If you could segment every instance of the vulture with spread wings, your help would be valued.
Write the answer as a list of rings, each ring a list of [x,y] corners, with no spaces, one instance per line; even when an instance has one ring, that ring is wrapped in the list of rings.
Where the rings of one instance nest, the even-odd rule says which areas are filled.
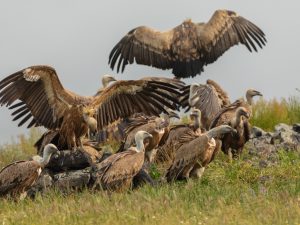
[[[172,79],[162,78],[155,78],[143,80],[120,80],[102,90],[98,95],[91,97],[83,97],[65,89],[61,83],[54,68],[47,66],[43,66],[39,65],[26,68],[11,75],[0,81],[0,104],[9,107],[14,110],[12,114],[15,120],[21,119],[19,126],[30,120],[28,127],[37,126],[43,126],[51,130],[59,130],[62,138],[62,142],[67,143],[70,149],[82,146],[80,138],[88,133],[89,130],[93,131],[100,130],[112,122],[121,118],[125,118],[140,112],[150,116],[157,116],[162,112],[166,112],[166,108],[176,109],[178,101],[174,96],[179,95],[177,81],[174,85]]]
[[[194,23],[188,19],[178,26],[168,31],[161,32],[145,26],[138,27],[132,30],[119,41],[112,50],[109,56],[109,63],[112,69],[117,65],[117,71],[124,71],[126,65],[134,63],[151,66],[161,69],[172,69],[173,74],[179,78],[193,77],[202,72],[204,66],[214,62],[231,47],[240,43],[246,46],[251,53],[253,50],[257,51],[259,45],[261,49],[266,42],[265,34],[261,29],[251,22],[232,11],[226,10],[217,10],[207,23]]]

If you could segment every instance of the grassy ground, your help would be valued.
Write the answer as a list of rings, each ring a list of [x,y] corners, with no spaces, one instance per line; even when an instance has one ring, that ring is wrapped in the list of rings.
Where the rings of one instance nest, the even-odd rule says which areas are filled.
[[[299,153],[282,151],[278,156],[279,163],[275,166],[264,168],[260,168],[251,164],[247,153],[243,158],[229,164],[222,154],[209,167],[205,172],[204,177],[200,180],[170,184],[166,184],[155,187],[146,186],[133,192],[109,195],[101,192],[92,193],[86,190],[82,192],[64,196],[54,191],[44,196],[39,196],[34,200],[27,199],[18,203],[0,199],[0,221],[4,224],[105,224],[237,224],[300,224],[300,157]]]
[[[146,186],[135,191],[121,194],[114,194],[110,196],[102,192],[91,193],[89,190],[64,196],[58,192],[54,191],[44,196],[39,196],[34,200],[27,199],[23,201],[17,202],[0,199],[0,224],[143,224],[284,224],[300,224],[300,153],[283,151],[277,155],[278,163],[270,167],[260,168],[256,162],[245,152],[241,159],[229,163],[226,157],[221,153],[209,166],[201,180],[192,180],[188,182],[179,182],[171,184],[165,184],[154,187]],[[256,104],[253,121],[255,125],[264,124],[266,130],[274,125],[269,120],[270,114],[275,106],[288,112],[286,115],[279,110],[272,114],[275,125],[279,122],[300,122],[299,114],[295,114],[293,118],[287,109],[292,106],[287,99],[287,104],[278,101],[274,103],[261,101]],[[14,143],[0,147],[0,168],[12,161],[26,159],[36,153],[32,145],[39,135],[39,130],[32,130],[29,137],[22,136]],[[294,106],[299,111],[299,98]],[[260,114],[260,122],[256,117]],[[286,121],[282,118],[291,118]],[[281,117],[282,113],[286,117]]]

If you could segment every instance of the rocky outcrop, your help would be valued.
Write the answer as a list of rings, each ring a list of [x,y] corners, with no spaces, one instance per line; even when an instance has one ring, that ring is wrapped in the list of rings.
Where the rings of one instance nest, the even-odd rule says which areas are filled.
[[[260,167],[265,167],[276,163],[277,155],[276,153],[281,150],[290,151],[300,151],[300,124],[295,124],[291,126],[282,123],[275,126],[275,132],[266,132],[260,128],[256,127],[253,127],[252,130],[251,138],[247,144],[246,147],[251,155],[257,158],[257,162]]]

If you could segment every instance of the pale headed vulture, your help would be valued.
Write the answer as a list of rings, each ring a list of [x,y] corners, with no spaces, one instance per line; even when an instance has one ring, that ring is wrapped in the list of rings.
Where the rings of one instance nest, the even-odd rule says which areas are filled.
[[[80,138],[88,133],[89,130],[94,132],[102,129],[111,123],[119,119],[126,118],[140,112],[150,116],[157,116],[162,112],[166,112],[166,108],[177,109],[178,97],[173,97],[179,95],[177,83],[173,84],[173,79],[163,78],[142,79],[138,80],[120,80],[115,82],[102,90],[98,95],[90,97],[83,97],[65,89],[61,83],[54,68],[47,66],[32,66],[17,72],[3,79],[0,83],[0,104],[16,110],[11,114],[14,116],[13,120],[21,119],[19,127],[31,118],[28,127],[37,126],[43,126],[51,130],[59,130],[62,141],[66,143],[70,149],[82,146]],[[18,99],[20,102],[15,103]]]
[[[240,43],[246,46],[249,51],[257,51],[258,45],[261,49],[266,42],[265,33],[253,23],[232,11],[226,10],[217,10],[207,23],[194,23],[188,19],[178,26],[168,31],[163,32],[144,26],[138,27],[132,30],[117,43],[110,53],[109,58],[109,63],[112,69],[117,65],[117,71],[124,71],[126,65],[134,63],[151,66],[161,69],[172,69],[172,73],[179,78],[193,77],[202,72],[204,66],[214,62],[231,47]]]

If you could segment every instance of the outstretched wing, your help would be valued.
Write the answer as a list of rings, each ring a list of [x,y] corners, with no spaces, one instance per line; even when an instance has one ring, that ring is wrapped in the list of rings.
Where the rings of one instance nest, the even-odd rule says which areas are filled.
[[[65,111],[73,104],[85,104],[91,100],[88,98],[82,97],[64,89],[58,77],[54,68],[47,66],[37,66],[32,66],[17,72],[3,79],[0,83],[0,102],[1,106],[5,105],[11,109],[16,109],[12,114],[14,116],[13,121],[21,119],[18,125],[21,126],[30,119],[32,119],[28,126],[28,127],[41,125],[49,129],[53,129],[59,127]],[[18,100],[20,101],[13,105],[11,105]]]
[[[147,116],[158,116],[162,112],[167,113],[166,108],[177,109],[178,99],[180,94],[177,89],[177,86],[170,83],[152,80],[141,80],[137,80],[117,81],[112,85],[106,88],[99,96],[95,97],[92,103],[93,108],[97,111],[97,115],[98,129],[101,129],[116,120],[129,117],[137,113],[143,113]]]
[[[200,46],[200,51],[204,53],[203,57],[207,65],[208,64],[214,62],[219,57],[226,51],[231,47],[240,43],[246,46],[251,53],[253,50],[257,51],[257,44],[261,49],[265,45],[266,41],[265,35],[261,29],[254,24],[248,20],[240,16],[236,13],[232,11],[226,10],[217,10],[210,19],[208,23],[204,24],[199,24],[197,28],[199,36],[198,35]]]
[[[173,30],[165,32],[161,32],[145,26],[141,26],[136,28],[132,30],[117,43],[110,53],[109,58],[109,64],[113,70],[117,62],[117,73],[120,69],[123,72],[127,64],[132,64],[135,60],[137,64],[141,64],[146,65],[157,67],[163,69],[167,69],[171,68],[171,61],[170,48],[173,35]]]

